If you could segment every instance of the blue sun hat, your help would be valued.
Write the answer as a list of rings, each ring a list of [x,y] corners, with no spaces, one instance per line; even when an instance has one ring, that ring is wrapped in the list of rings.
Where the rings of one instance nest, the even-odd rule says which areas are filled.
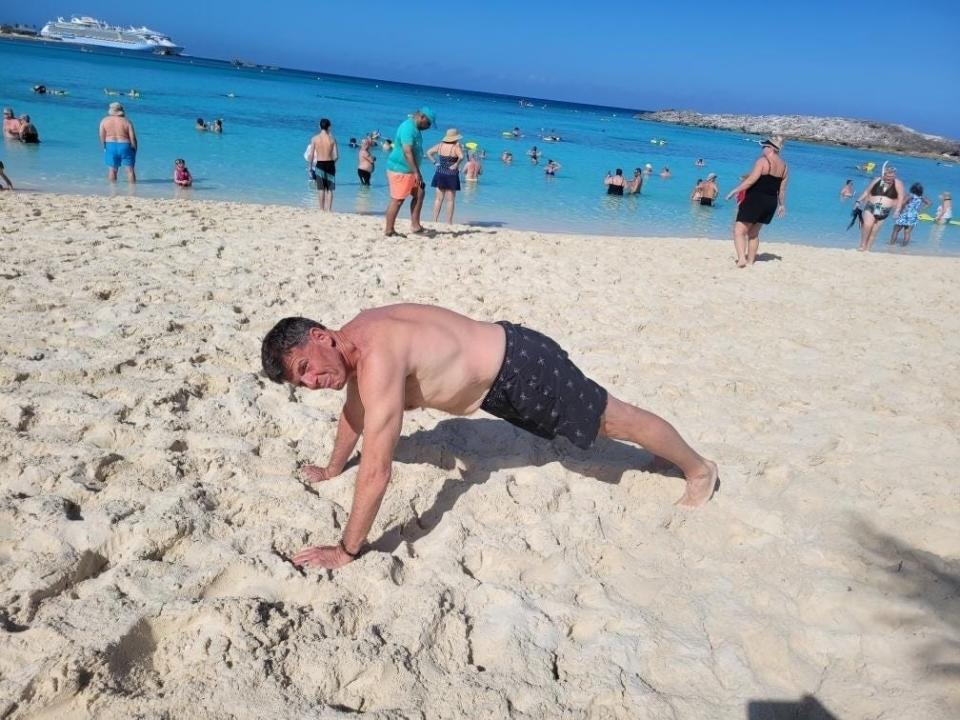
[[[430,122],[432,126],[436,127],[436,115],[434,111],[428,106],[424,106],[419,109],[419,113],[425,116]]]

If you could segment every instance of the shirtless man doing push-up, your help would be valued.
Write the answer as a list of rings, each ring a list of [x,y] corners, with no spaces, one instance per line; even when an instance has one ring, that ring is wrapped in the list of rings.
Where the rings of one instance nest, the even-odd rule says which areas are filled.
[[[349,520],[337,545],[306,548],[293,557],[294,564],[337,568],[350,562],[360,552],[379,509],[391,475],[393,455],[401,431],[403,411],[415,408],[432,408],[456,415],[469,415],[480,409],[544,438],[563,436],[582,449],[591,446],[598,435],[636,443],[679,467],[686,477],[686,490],[679,504],[699,506],[711,498],[717,484],[717,466],[694,451],[668,422],[651,413],[621,401],[584,375],[556,342],[538,332],[506,322],[480,322],[436,306],[401,304],[364,311],[337,331],[300,316],[279,321],[262,340],[263,372],[272,380],[312,389],[347,390],[330,459],[325,467],[307,466],[303,472],[312,483],[327,480],[340,474],[362,434],[364,442]]]

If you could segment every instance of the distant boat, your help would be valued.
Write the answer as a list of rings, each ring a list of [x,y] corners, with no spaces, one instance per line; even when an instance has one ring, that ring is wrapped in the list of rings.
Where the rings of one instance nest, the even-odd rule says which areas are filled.
[[[61,17],[44,25],[40,32],[40,37],[83,46],[95,46],[140,52],[150,52],[167,55],[179,55],[184,49],[172,41],[168,35],[143,26],[139,28],[113,26],[89,16],[72,17],[68,22]]]
[[[237,58],[235,58],[230,61],[231,65],[237,68],[257,68],[258,64]]]
[[[532,102],[525,100],[520,100],[518,104],[522,107],[534,107],[534,105]]]

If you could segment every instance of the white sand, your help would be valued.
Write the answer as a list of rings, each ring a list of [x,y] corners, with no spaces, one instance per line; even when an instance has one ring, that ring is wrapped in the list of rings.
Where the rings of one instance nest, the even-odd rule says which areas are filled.
[[[778,258],[736,271],[730,242],[576,237],[458,227],[432,238],[382,239],[382,220],[276,207],[1,193],[0,203],[0,718],[328,718],[361,710],[381,718],[777,718],[763,702],[818,704],[838,718],[956,718],[960,712],[960,319],[960,260],[763,244]],[[674,473],[659,474],[643,450],[602,441],[590,453],[531,437],[487,416],[460,420],[429,411],[408,413],[388,495],[370,537],[374,550],[339,572],[300,572],[282,558],[309,544],[335,542],[347,515],[356,468],[313,492],[296,479],[297,465],[327,458],[341,397],[274,386],[259,377],[259,341],[279,317],[303,313],[337,327],[363,308],[399,301],[437,303],[478,318],[521,321],[560,340],[584,370],[616,394],[668,417],[695,446],[721,465],[722,493],[697,512],[674,508],[683,484]]]

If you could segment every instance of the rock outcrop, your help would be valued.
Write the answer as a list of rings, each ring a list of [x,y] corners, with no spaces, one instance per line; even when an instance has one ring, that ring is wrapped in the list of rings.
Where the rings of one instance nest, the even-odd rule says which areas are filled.
[[[912,154],[933,155],[947,155],[960,159],[960,142],[939,136],[921,133],[902,125],[846,118],[791,115],[771,115],[705,114],[680,110],[662,110],[635,114],[638,119],[691,126],[727,130],[764,135],[778,134],[785,138]]]

